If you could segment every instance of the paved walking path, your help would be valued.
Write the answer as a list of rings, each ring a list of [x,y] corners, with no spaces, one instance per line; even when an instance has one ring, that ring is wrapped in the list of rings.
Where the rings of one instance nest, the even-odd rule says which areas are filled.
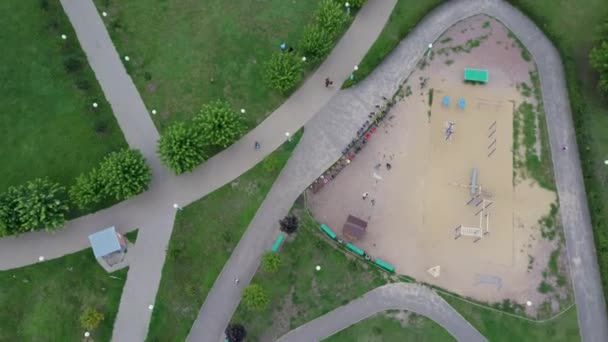
[[[566,88],[560,57],[550,42],[529,19],[503,1],[493,0],[453,0],[437,8],[428,15],[364,82],[335,96],[306,126],[305,134],[285,168],[277,180],[209,293],[189,336],[190,341],[218,341],[239,302],[242,288],[250,282],[259,264],[261,253],[270,247],[277,233],[276,221],[286,214],[297,197],[309,184],[340,157],[342,148],[348,144],[366,117],[382,97],[392,95],[414,69],[418,60],[424,53],[429,43],[434,41],[453,24],[475,14],[485,13],[497,18],[510,28],[527,47],[538,63],[547,118],[562,219],[564,227],[581,333],[584,341],[608,341],[608,321],[595,253],[591,227]],[[560,149],[561,144],[568,144],[573,153],[563,153]],[[236,287],[233,282],[234,277],[241,277],[240,287]]]
[[[217,341],[237,305],[240,294],[232,282],[234,273],[242,276],[242,287],[253,276],[263,249],[269,246],[276,232],[270,225],[285,214],[299,193],[336,159],[380,97],[392,94],[409,73],[430,42],[456,21],[477,13],[487,13],[504,22],[524,43],[538,62],[562,216],[577,305],[579,321],[584,341],[608,341],[608,327],[591,228],[563,72],[558,54],[550,43],[530,21],[505,3],[497,0],[453,0],[433,11],[364,83],[333,98],[339,89],[324,89],[323,80],[328,76],[338,83],[348,75],[365,53],[383,26],[396,0],[375,0],[368,3],[326,61],[306,83],[265,121],[235,144],[189,174],[174,178],[160,166],[154,152],[157,134],[136,90],[126,74],[90,0],[61,0],[85,51],[130,145],[141,149],[152,165],[154,172],[154,181],[148,192],[110,208],[69,222],[65,229],[53,235],[38,232],[0,240],[0,270],[34,264],[40,254],[50,260],[88,247],[87,234],[109,225],[115,225],[123,232],[140,227],[140,232],[114,331],[114,340],[140,341],[145,338],[150,315],[146,304],[154,302],[173,219],[172,202],[186,205],[225,184],[249,169],[283,142],[285,131],[293,133],[323,108],[316,118],[308,124],[305,135],[216,282],[189,337],[195,341]],[[252,148],[254,139],[262,142],[262,151],[253,154]],[[216,324],[209,331],[201,330],[207,319]],[[562,143],[571,146],[566,154],[559,149]]]
[[[377,313],[389,310],[407,310],[428,317],[444,328],[458,340],[467,342],[488,341],[485,337],[481,334],[444,300],[432,290],[423,286],[414,284],[398,283],[386,285],[375,289],[357,299],[295,329],[278,339],[277,342],[303,342],[320,341],[356,323]]]

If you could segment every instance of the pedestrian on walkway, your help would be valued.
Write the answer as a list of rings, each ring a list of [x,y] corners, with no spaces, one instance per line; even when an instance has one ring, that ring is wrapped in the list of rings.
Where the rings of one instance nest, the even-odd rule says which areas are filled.
[[[368,194],[366,191],[365,193],[363,193],[362,197],[364,201],[367,197],[368,195]]]
[[[333,85],[333,81],[330,80],[330,78],[326,78],[325,81],[325,86],[326,88]]]
[[[239,282],[239,278],[237,278],[239,277],[235,278],[235,284],[238,284]]]
[[[569,148],[565,145],[563,145],[562,148],[563,151],[565,151]]]

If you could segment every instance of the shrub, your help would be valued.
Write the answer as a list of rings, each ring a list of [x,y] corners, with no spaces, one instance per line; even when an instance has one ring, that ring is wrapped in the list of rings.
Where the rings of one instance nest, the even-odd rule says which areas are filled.
[[[318,25],[310,25],[305,29],[300,42],[300,46],[306,56],[312,60],[317,60],[325,56],[330,50],[332,46],[333,35],[322,28]]]
[[[103,184],[103,192],[106,196],[113,197],[118,200],[122,200],[130,198],[146,190],[148,185],[151,180],[151,169],[147,164],[142,154],[138,150],[130,149],[124,149],[120,151],[110,153],[101,163],[99,167],[99,176]]]
[[[15,187],[9,187],[6,192],[0,194],[0,236],[11,235],[19,232],[21,225],[18,213],[16,210],[18,198],[19,198],[19,190]]]
[[[104,318],[103,314],[102,314],[98,311],[92,308],[87,308],[82,314],[80,317],[80,321],[83,328],[89,330],[94,330]]]
[[[199,165],[205,160],[205,155],[203,151],[204,142],[200,133],[196,130],[182,122],[179,122],[168,127],[163,133],[158,143],[158,152],[163,163],[170,168],[177,174],[192,170]]]
[[[315,20],[318,25],[324,30],[331,34],[336,33],[343,24],[347,21],[348,17],[342,5],[334,0],[323,0],[320,4],[315,14]]]
[[[269,300],[267,296],[263,287],[258,284],[253,283],[245,288],[242,298],[243,302],[247,308],[251,310],[258,311],[262,310],[267,307]]]
[[[65,189],[57,183],[53,183],[46,179],[37,179],[19,187],[16,191],[17,195],[16,205],[13,209],[17,212],[20,232],[31,231],[43,228],[51,230],[61,226],[65,223],[65,215],[69,209],[65,199]]]
[[[299,225],[297,217],[293,215],[288,215],[290,216],[287,216],[283,219],[279,221],[280,225],[280,230],[288,234],[294,233],[297,229]]]
[[[246,336],[246,331],[242,324],[229,324],[225,331],[226,337],[229,342],[240,342],[244,340]]]
[[[68,72],[73,73],[80,71],[83,67],[83,62],[79,59],[75,57],[69,57],[65,60],[64,65],[65,67]]]
[[[69,195],[71,202],[75,204],[78,208],[83,209],[100,202],[103,198],[102,192],[104,187],[99,175],[98,169],[94,169],[87,174],[82,174],[76,178],[76,182],[69,190]]]
[[[275,52],[265,66],[265,78],[267,83],[270,87],[283,93],[287,92],[295,86],[299,82],[302,77],[303,69],[303,65],[301,61],[294,53],[282,52]]]
[[[216,146],[226,147],[238,139],[244,130],[245,126],[242,116],[233,110],[226,101],[217,100],[203,106],[199,114],[194,119],[195,129],[199,131],[203,139]]]
[[[265,253],[264,254],[262,258],[262,270],[265,272],[269,273],[273,273],[277,272],[281,264],[281,260],[280,256],[276,253],[270,251]]]
[[[593,67],[599,74],[599,82],[598,86],[601,92],[608,96],[608,41],[604,41],[598,46],[592,49],[589,55],[590,63]]]

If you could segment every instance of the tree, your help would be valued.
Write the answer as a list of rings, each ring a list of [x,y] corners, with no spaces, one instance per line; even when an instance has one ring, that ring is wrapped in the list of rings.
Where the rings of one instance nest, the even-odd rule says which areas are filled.
[[[234,111],[226,101],[217,100],[203,106],[199,114],[194,119],[195,129],[199,130],[201,137],[213,145],[226,147],[238,139],[244,130],[245,126],[242,116]]]
[[[51,230],[61,226],[65,223],[65,215],[69,209],[65,196],[65,189],[57,183],[51,183],[47,178],[41,179],[40,178],[29,182],[25,185],[18,188],[18,198],[14,209],[17,213],[20,226],[19,232],[31,231],[43,228]]]
[[[265,66],[265,77],[266,81],[270,87],[283,93],[285,93],[294,87],[301,79],[303,71],[303,64],[300,58],[296,54],[288,52],[275,52]]]
[[[262,259],[262,267],[263,271],[269,273],[273,273],[277,272],[282,262],[280,257],[277,253],[271,252],[270,251],[263,254]]]
[[[21,221],[20,223],[18,212],[16,211],[17,201],[19,197],[19,191],[16,187],[12,186],[7,189],[7,191],[0,194],[0,236],[12,235],[18,233],[21,226]]]
[[[306,56],[312,60],[317,60],[325,56],[330,50],[332,46],[333,35],[317,24],[310,25],[305,29],[300,42],[300,46]]]
[[[90,207],[92,205],[99,203],[103,198],[103,193],[104,186],[99,174],[99,169],[94,169],[86,174],[82,174],[76,178],[76,182],[69,190],[69,195],[70,199],[78,208],[83,209]]]
[[[603,41],[600,45],[592,49],[589,56],[590,60],[590,64],[594,67],[599,74],[599,88],[604,94],[608,95],[608,41]]]
[[[294,215],[288,215],[283,219],[279,221],[280,225],[280,230],[288,234],[294,233],[297,230],[298,226],[298,220],[296,216]]]
[[[242,299],[246,307],[251,310],[259,311],[267,307],[269,301],[267,296],[263,287],[258,284],[253,283],[245,288],[243,294]]]
[[[158,144],[158,152],[163,163],[170,168],[177,174],[192,170],[199,165],[205,160],[205,155],[203,151],[204,141],[201,134],[192,126],[188,126],[182,122],[178,122],[168,127],[162,134]]]
[[[80,321],[83,328],[89,330],[94,330],[104,318],[103,314],[95,309],[91,308],[87,308],[80,317]]]
[[[119,151],[110,153],[101,163],[99,169],[99,176],[103,185],[103,191],[106,196],[111,196],[118,200],[130,198],[146,190],[148,185],[151,180],[151,169],[147,164],[142,154],[138,150],[130,149],[124,149]]]
[[[343,24],[347,21],[348,17],[343,7],[343,4],[339,3],[334,0],[323,0],[319,6],[315,14],[315,20],[318,25],[324,30],[331,34],[335,34]]]
[[[246,331],[243,325],[239,324],[229,324],[225,331],[226,337],[229,342],[241,342],[245,339],[246,335]]]

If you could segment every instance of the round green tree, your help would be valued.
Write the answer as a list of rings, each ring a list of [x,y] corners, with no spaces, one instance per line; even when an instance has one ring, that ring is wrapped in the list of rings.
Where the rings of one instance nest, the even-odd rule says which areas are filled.
[[[265,77],[266,81],[270,87],[283,93],[285,93],[294,87],[299,82],[302,77],[303,69],[303,64],[300,58],[293,53],[285,52],[275,52],[265,66]]]
[[[323,0],[320,4],[315,14],[315,19],[317,24],[324,30],[331,34],[335,34],[342,26],[346,22],[348,18],[344,8],[343,9],[344,4],[333,0]]]
[[[57,183],[50,182],[47,178],[36,179],[18,188],[17,192],[18,196],[15,209],[18,215],[18,219],[20,223],[19,231],[22,232],[35,230],[45,228],[49,230],[53,230],[61,226],[65,223],[65,215],[69,209],[65,194],[65,189]]]
[[[99,169],[94,169],[86,174],[82,174],[76,178],[76,182],[69,190],[69,195],[71,202],[81,209],[85,209],[100,202],[103,198],[102,193],[104,187],[99,175]]]
[[[271,252],[270,251],[265,253],[264,254],[262,258],[262,267],[263,271],[269,273],[273,273],[277,272],[280,267],[281,263],[281,259],[279,255],[277,253]]]
[[[253,283],[245,288],[243,294],[242,299],[246,307],[251,310],[258,311],[262,310],[266,308],[269,302],[269,300],[263,287],[258,284]]]
[[[313,60],[317,60],[325,56],[330,51],[332,44],[333,35],[318,25],[309,25],[304,31],[303,35],[300,42],[300,46],[303,51],[304,55]]]
[[[238,139],[245,129],[245,125],[242,116],[233,110],[226,101],[217,100],[203,106],[199,114],[194,118],[195,128],[200,134],[202,139],[212,145],[227,147]]]
[[[196,130],[182,122],[178,122],[168,127],[162,134],[158,144],[158,152],[163,163],[170,168],[177,174],[192,170],[199,165],[205,160],[205,155],[203,151],[204,141],[201,134]]]
[[[123,200],[134,196],[146,190],[151,180],[151,170],[140,151],[132,149],[124,149],[119,151],[110,153],[101,163],[99,169],[99,176],[103,186],[103,191],[106,196],[113,197],[118,200]]]

